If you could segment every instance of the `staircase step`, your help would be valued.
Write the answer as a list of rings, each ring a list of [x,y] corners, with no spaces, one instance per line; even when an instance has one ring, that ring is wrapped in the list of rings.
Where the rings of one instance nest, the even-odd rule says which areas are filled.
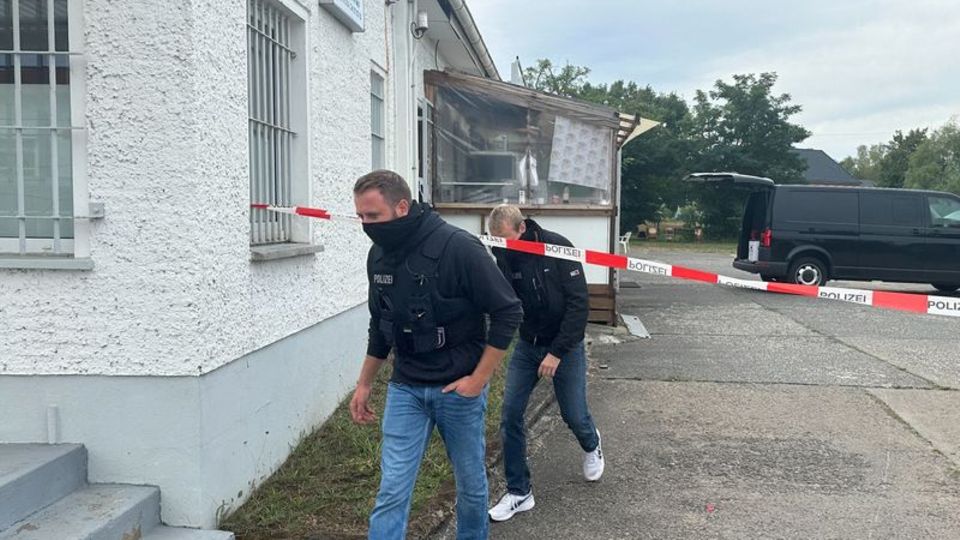
[[[203,530],[184,528],[167,527],[165,526],[153,530],[144,536],[143,540],[236,540],[233,533],[223,531]]]
[[[87,486],[69,495],[31,516],[14,524],[7,530],[0,533],[0,540],[137,540],[160,525],[159,511],[160,493],[157,487],[101,484]]]
[[[80,488],[86,483],[87,467],[86,451],[82,445],[0,444],[0,531],[52,504]]]

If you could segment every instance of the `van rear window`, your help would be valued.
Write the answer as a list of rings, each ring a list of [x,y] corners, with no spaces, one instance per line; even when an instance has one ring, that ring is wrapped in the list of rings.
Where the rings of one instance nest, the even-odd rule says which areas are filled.
[[[777,194],[775,202],[774,213],[778,221],[809,223],[821,223],[857,225],[859,216],[858,192],[834,191],[785,191]]]

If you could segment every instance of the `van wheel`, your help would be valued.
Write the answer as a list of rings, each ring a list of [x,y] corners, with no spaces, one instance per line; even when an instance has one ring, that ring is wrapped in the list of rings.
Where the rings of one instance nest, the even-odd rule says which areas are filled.
[[[960,285],[956,284],[934,283],[933,287],[937,289],[938,291],[947,293],[954,292],[960,289]]]
[[[812,257],[801,257],[790,266],[789,279],[793,283],[802,285],[819,286],[825,285],[828,280],[827,267],[820,259]]]

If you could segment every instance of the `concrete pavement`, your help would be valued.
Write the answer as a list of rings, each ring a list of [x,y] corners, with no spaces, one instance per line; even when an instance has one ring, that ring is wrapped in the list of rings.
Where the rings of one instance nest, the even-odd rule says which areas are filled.
[[[608,469],[600,483],[584,483],[580,471],[581,452],[553,407],[532,430],[531,460],[537,508],[491,528],[491,538],[960,538],[960,320],[902,313],[820,300],[732,289],[630,273],[622,276],[640,286],[621,289],[623,312],[639,316],[653,339],[601,344],[592,347],[590,406],[603,435]],[[724,255],[655,251],[633,255],[743,277]],[[841,283],[845,286],[928,292],[929,286]]]

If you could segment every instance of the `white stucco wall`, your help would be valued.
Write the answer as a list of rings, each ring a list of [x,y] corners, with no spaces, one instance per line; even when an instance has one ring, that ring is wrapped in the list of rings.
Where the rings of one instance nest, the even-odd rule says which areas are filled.
[[[365,346],[361,341],[337,339],[363,327],[368,315],[365,306],[359,306],[257,351],[203,376],[163,377],[125,377],[77,375],[37,376],[0,376],[0,442],[64,442],[85,444],[89,458],[89,481],[101,483],[153,484],[161,488],[163,522],[170,525],[211,528],[224,513],[237,508],[263,480],[279,467],[299,441],[323,421],[354,385]],[[48,419],[51,409],[56,410],[53,433]],[[324,350],[324,355],[313,357],[313,351]]]
[[[312,237],[327,249],[316,256],[261,263],[249,262],[246,39],[245,0],[173,2],[90,0],[85,1],[85,58],[87,73],[88,180],[91,200],[105,202],[106,218],[92,226],[91,255],[96,266],[92,272],[1,270],[0,280],[0,374],[199,375],[364,302],[366,286],[363,265],[368,242],[358,227],[326,222],[312,222]],[[314,2],[303,2],[309,10],[307,59],[310,66],[310,204],[344,212],[352,211],[352,181],[370,169],[369,75],[372,61],[389,68],[387,20],[381,0],[366,0],[366,32],[352,34]],[[363,339],[363,328],[342,339]],[[394,152],[388,136],[388,164]]]

